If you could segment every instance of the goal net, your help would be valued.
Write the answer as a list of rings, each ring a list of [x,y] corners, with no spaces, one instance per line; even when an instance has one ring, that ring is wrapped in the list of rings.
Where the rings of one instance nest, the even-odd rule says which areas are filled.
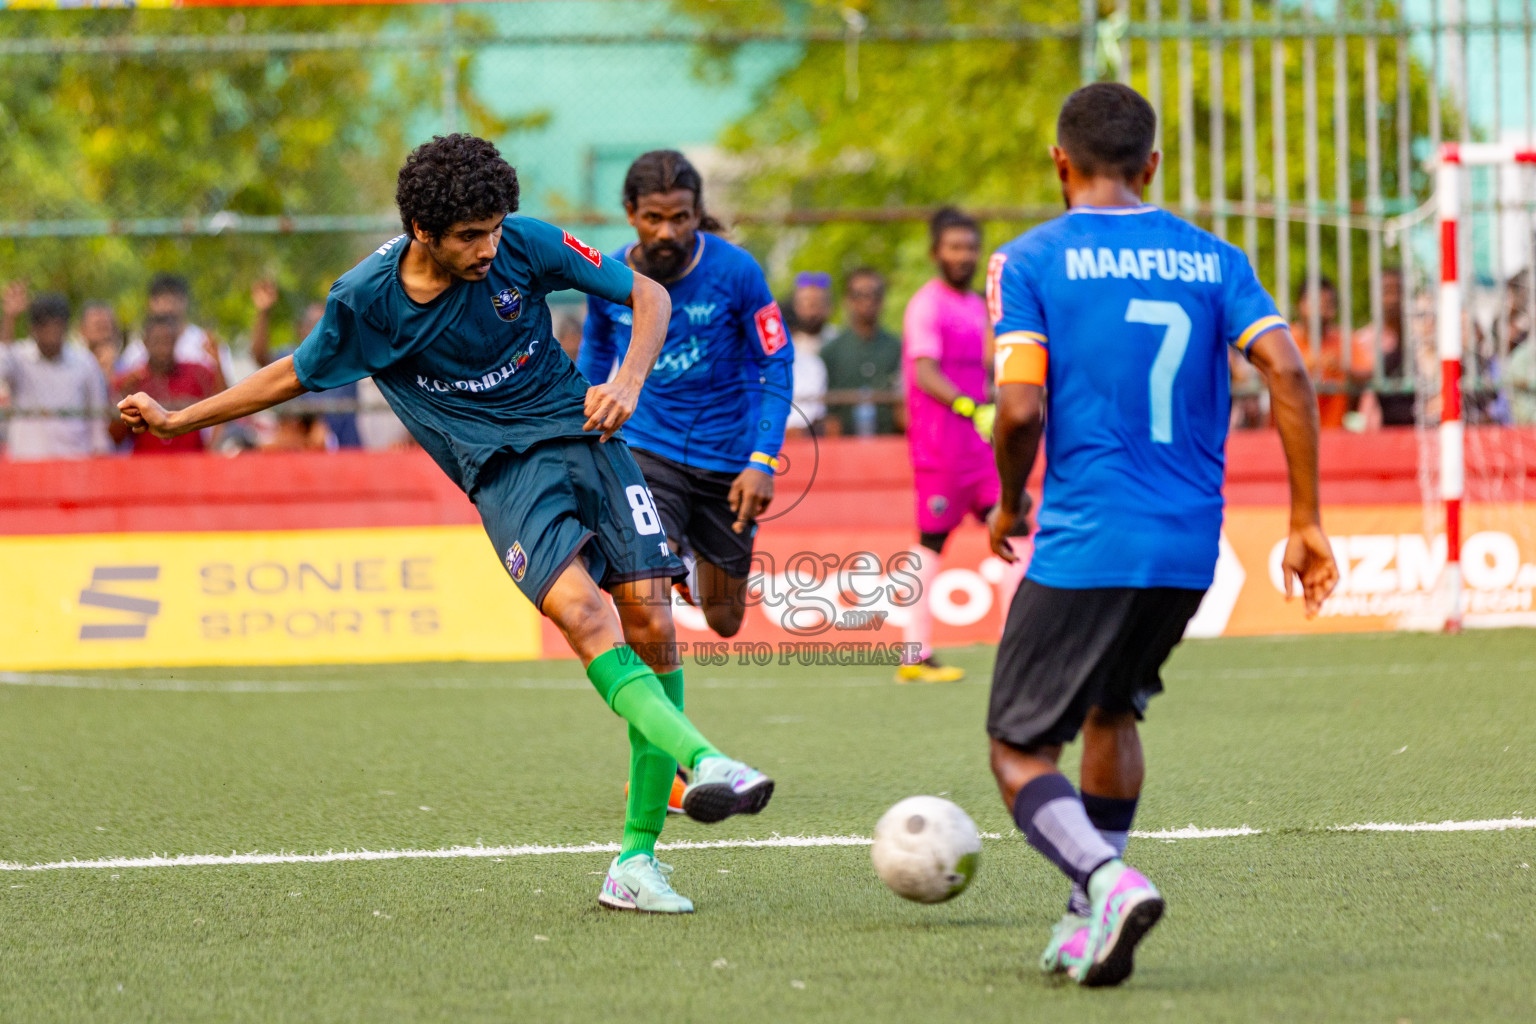
[[[1435,557],[1444,543],[1444,567],[1428,621],[1417,624],[1458,630],[1465,626],[1536,625],[1536,400],[1536,337],[1532,337],[1536,301],[1536,149],[1495,143],[1446,143],[1439,152],[1435,202],[1439,281],[1420,308],[1433,317],[1432,331],[1418,331],[1423,348],[1432,336],[1435,358],[1418,358],[1420,385],[1416,419],[1421,435],[1421,484]]]

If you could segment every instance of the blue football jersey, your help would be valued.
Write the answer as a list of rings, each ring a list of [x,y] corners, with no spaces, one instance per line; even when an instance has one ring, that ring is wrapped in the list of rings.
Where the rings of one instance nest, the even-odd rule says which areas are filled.
[[[772,473],[771,459],[780,452],[792,393],[793,346],[760,267],[749,253],[717,236],[699,232],[692,264],[679,278],[667,284],[673,307],[665,343],[624,431],[628,444],[695,468],[734,473],[752,465]],[[590,300],[577,366],[592,383],[604,382],[627,353],[631,336],[631,310],[596,298]],[[623,266],[631,246],[609,257]]]
[[[1213,580],[1223,513],[1224,446],[1230,419],[1228,344],[1245,353],[1259,335],[1286,325],[1241,250],[1156,207],[1076,208],[999,248],[988,265],[988,299],[997,338],[996,370],[999,383],[1022,381],[1046,385],[1045,485],[1029,579],[1058,588],[1149,587],[1207,588]]]

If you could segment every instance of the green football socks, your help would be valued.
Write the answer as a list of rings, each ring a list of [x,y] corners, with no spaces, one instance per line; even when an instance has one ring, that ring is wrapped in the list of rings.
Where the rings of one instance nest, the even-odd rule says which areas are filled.
[[[622,848],[618,858],[620,862],[639,854],[653,856],[656,843],[664,826],[669,798],[676,773],[677,762],[665,752],[648,741],[640,730],[631,724],[628,730],[631,749],[629,784]],[[679,711],[683,711],[683,671],[679,669],[656,676],[670,703]]]
[[[692,768],[702,756],[720,754],[683,715],[683,674],[681,669],[659,677],[626,646],[600,655],[586,668],[589,679],[611,708],[628,722],[631,747],[630,789],[621,861],[637,853],[651,853],[663,825],[673,777],[678,763]]]

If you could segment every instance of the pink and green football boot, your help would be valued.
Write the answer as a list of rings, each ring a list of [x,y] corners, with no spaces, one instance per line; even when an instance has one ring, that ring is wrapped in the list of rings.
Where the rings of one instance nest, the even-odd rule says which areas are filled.
[[[1090,928],[1089,919],[1068,913],[1054,926],[1051,939],[1040,959],[1040,969],[1047,974],[1066,973],[1072,965],[1082,962],[1085,958]]]
[[[1086,946],[1080,958],[1072,959],[1068,966],[1068,975],[1084,987],[1116,986],[1132,974],[1135,947],[1163,915],[1165,904],[1161,894],[1143,875],[1117,859],[1100,866],[1089,879],[1087,890],[1092,902]]]

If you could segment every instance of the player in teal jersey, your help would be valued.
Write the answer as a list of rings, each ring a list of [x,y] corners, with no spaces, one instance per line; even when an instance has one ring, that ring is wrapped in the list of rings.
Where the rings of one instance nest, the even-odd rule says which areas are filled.
[[[994,777],[1020,829],[1074,884],[1068,914],[1055,930],[1040,964],[1089,986],[1118,984],[1131,974],[1135,946],[1163,912],[1163,897],[1147,879],[1121,861],[1145,773],[1137,722],[1161,686],[1160,671],[1213,580],[1222,517],[1225,440],[1230,416],[1228,345],[1249,359],[1266,381],[1289,469],[1292,523],[1282,563],[1288,597],[1299,582],[1310,617],[1339,578],[1318,507],[1318,416],[1313,390],[1290,332],[1239,249],[1141,200],[1158,166],[1155,113],[1145,100],[1124,84],[1098,83],[1073,92],[1060,113],[1054,159],[1069,211],[1000,248],[988,266],[988,303],[996,334],[996,459],[1001,479],[1000,504],[989,520],[993,551],[1013,562],[1008,536],[1021,516],[1021,496],[1044,431],[1047,474],[1031,565],[1009,609],[995,669],[988,719]],[[1081,796],[1056,768],[1062,750],[1083,732]]]
[[[370,375],[413,436],[476,504],[490,539],[514,583],[563,633],[600,695],[630,725],[631,780],[623,842],[598,899],[608,908],[690,913],[693,905],[669,886],[670,869],[653,856],[677,763],[693,772],[683,802],[686,814],[705,822],[762,810],[773,793],[773,780],[716,750],[683,715],[683,678],[670,611],[670,581],[683,575],[639,469],[617,431],[630,416],[664,339],[671,305],[665,288],[548,224],[517,215],[517,176],[489,141],[455,134],[419,146],[400,171],[396,197],[406,233],[386,243],[334,283],[322,321],[296,350],[219,395],[172,413],[141,392],[120,402],[121,418],[136,431],[172,438],[260,411],[309,391],[327,390]],[[547,292],[577,288],[633,310],[634,340],[613,380],[591,387],[552,338]]]

